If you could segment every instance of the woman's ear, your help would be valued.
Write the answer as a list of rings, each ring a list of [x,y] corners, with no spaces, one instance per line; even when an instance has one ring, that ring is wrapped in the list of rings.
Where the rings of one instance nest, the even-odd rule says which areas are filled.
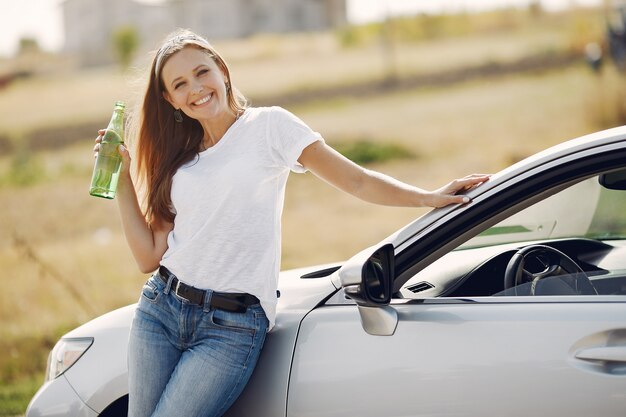
[[[222,73],[225,84],[229,84],[230,83],[230,79],[229,72],[227,68],[223,62],[215,59],[216,58],[213,58],[221,73]]]
[[[172,106],[172,107],[176,108],[167,91],[163,91],[162,94],[164,99],[169,102]]]

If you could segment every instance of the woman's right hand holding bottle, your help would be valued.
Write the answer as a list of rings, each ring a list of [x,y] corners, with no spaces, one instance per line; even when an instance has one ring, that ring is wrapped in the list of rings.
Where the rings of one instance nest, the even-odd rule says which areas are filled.
[[[126,178],[130,178],[130,172],[131,158],[127,148],[123,143],[118,146],[118,151],[122,159],[122,163],[120,171],[120,177]],[[94,158],[97,158],[100,148],[100,144],[104,136],[106,129],[98,129],[98,135],[95,140],[95,144],[93,150],[94,154]]]

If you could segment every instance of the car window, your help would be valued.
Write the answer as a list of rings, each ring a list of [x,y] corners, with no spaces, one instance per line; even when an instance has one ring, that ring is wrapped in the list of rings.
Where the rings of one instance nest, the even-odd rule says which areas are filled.
[[[459,249],[506,243],[520,242],[543,239],[549,239],[569,237],[602,236],[606,238],[623,238],[626,234],[626,192],[605,189],[600,185],[597,175],[570,187],[515,214],[486,230],[459,247]]]
[[[586,236],[590,238],[603,239],[626,239],[626,191],[612,190],[601,188],[600,190],[599,201]]]
[[[581,274],[566,274],[564,275],[548,277],[544,279],[534,280],[511,287],[492,295],[497,296],[550,296],[559,295],[563,296],[580,295],[597,295],[598,293],[594,286],[590,282],[588,276]]]
[[[626,190],[610,190],[602,186],[597,175],[583,180],[560,191],[508,217],[474,237],[429,265],[406,282],[400,291],[403,298],[443,297],[454,297],[542,295],[626,295]],[[545,250],[529,254],[515,271],[509,271],[509,282],[504,279],[514,255],[524,248],[535,245],[549,246]],[[565,258],[571,258],[577,267],[559,268]]]

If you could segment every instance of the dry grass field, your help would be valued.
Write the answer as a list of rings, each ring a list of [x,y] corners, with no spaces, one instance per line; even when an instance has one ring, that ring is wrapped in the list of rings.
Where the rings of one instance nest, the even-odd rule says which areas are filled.
[[[0,415],[6,415],[1,403],[12,395],[8,387],[23,384],[38,385],[47,351],[62,331],[110,310],[134,302],[146,277],[137,271],[122,234],[115,201],[98,200],[86,194],[92,167],[91,150],[96,127],[106,125],[114,101],[121,98],[133,104],[140,88],[133,71],[122,74],[117,68],[48,75],[20,81],[0,91],[0,137],[8,138],[13,150],[0,153],[0,266],[6,291],[0,292],[0,346],[9,354],[0,360]],[[602,75],[593,74],[581,58],[580,63],[549,71],[513,74],[492,78],[480,78],[444,86],[384,92],[358,98],[348,96],[290,106],[291,110],[324,136],[327,142],[338,145],[364,140],[401,146],[415,155],[411,158],[378,163],[367,166],[424,188],[435,188],[453,178],[473,172],[493,172],[546,147],[589,132],[623,123],[613,112],[616,100],[624,100],[624,82],[607,61]],[[217,44],[233,68],[233,76],[242,91],[254,99],[311,89],[379,79],[389,71],[381,44],[370,43],[344,48],[332,33],[281,38],[268,36]],[[310,174],[290,176],[283,220],[283,268],[339,261],[391,234],[395,230],[421,214],[424,210],[377,207],[342,194]],[[419,42],[400,42],[394,47],[397,75],[428,73],[477,65],[486,62],[512,62],[527,55],[580,49],[582,39],[595,40],[597,20],[587,13],[590,23],[574,15],[539,17],[530,29],[515,26],[478,32],[475,36],[445,37]],[[94,123],[94,134],[56,148],[32,149],[25,140],[33,131]]]
[[[434,188],[452,178],[472,172],[493,172],[518,159],[559,141],[586,133],[594,129],[587,118],[588,102],[600,80],[594,78],[582,64],[558,72],[507,77],[503,79],[457,85],[430,91],[409,91],[356,100],[345,99],[328,105],[304,106],[290,109],[323,134],[330,144],[362,139],[399,144],[415,153],[415,158],[370,166],[424,188]],[[92,166],[91,153],[92,137],[61,150],[45,150],[28,155],[28,168],[34,171],[34,183],[27,186],[6,185],[0,188],[0,225],[3,235],[0,245],[0,263],[9,276],[20,277],[20,286],[27,297],[22,301],[13,294],[1,292],[0,315],[13,318],[3,322],[0,335],[47,330],[55,322],[63,322],[62,317],[79,321],[89,318],[79,307],[66,303],[65,291],[47,271],[39,271],[40,265],[27,256],[27,250],[33,251],[90,300],[94,311],[99,313],[132,300],[143,277],[137,273],[122,236],[115,202],[95,199],[86,193]],[[374,243],[419,214],[419,210],[377,207],[341,194],[309,174],[291,176],[284,217],[284,268],[343,259],[366,245]],[[0,170],[6,178],[15,167],[17,157],[5,156],[0,162]],[[40,307],[36,320],[27,313],[33,302]],[[113,284],[115,291],[107,290]]]

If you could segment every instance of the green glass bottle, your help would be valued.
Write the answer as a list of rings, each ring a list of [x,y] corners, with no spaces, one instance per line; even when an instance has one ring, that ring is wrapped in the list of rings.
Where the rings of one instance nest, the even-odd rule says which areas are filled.
[[[123,144],[124,132],[124,125],[123,121],[125,106],[123,102],[119,101],[115,103],[113,114],[102,139],[93,172],[90,190],[90,195],[109,199],[113,199],[115,196],[121,165],[122,159],[118,151],[119,144]]]

